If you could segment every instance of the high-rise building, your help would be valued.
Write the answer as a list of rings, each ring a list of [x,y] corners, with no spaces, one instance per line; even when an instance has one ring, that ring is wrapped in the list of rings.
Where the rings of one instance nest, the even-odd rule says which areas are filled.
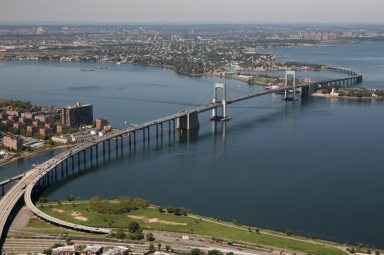
[[[78,101],[75,106],[69,106],[61,109],[61,119],[62,125],[67,126],[65,127],[75,128],[79,127],[83,125],[89,125],[93,123],[93,106],[89,104],[85,105],[81,105]]]

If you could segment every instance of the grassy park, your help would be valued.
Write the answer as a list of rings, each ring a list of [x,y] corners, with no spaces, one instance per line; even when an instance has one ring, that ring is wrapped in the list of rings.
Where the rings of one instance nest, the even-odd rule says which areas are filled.
[[[228,241],[235,241],[265,247],[272,247],[293,250],[309,254],[332,255],[347,254],[338,245],[333,243],[293,236],[289,234],[260,230],[255,228],[191,214],[183,215],[177,215],[170,213],[165,209],[160,211],[158,207],[154,206],[144,206],[122,213],[101,213],[94,210],[89,201],[74,201],[70,202],[54,202],[38,203],[38,207],[46,213],[60,219],[82,225],[97,227],[119,228],[127,229],[129,225],[132,221],[137,221],[144,230],[158,230],[193,234],[211,237]],[[36,227],[41,223],[34,222],[29,223]],[[120,202],[115,200],[108,203],[113,204]],[[44,227],[46,223],[42,223]]]

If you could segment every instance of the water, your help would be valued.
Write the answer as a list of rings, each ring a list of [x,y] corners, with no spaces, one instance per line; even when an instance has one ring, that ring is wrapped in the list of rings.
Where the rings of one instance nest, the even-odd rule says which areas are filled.
[[[261,227],[292,231],[301,234],[342,241],[367,243],[384,248],[384,240],[382,236],[384,207],[381,195],[384,191],[384,175],[381,157],[384,147],[382,129],[384,123],[382,102],[359,102],[339,100],[316,99],[305,102],[283,102],[278,98],[269,95],[237,104],[229,108],[228,112],[234,118],[225,125],[225,133],[220,123],[214,135],[208,113],[199,116],[201,126],[198,136],[189,143],[169,142],[167,133],[164,137],[163,146],[156,146],[156,139],[152,138],[150,147],[138,147],[135,154],[99,167],[48,191],[45,195],[51,198],[65,198],[70,193],[84,198],[95,196],[110,197],[125,195],[144,197],[157,204],[183,206],[197,213],[219,217]],[[207,103],[212,93],[212,83],[221,79],[210,77],[192,78],[178,75],[170,70],[128,65],[66,63],[37,63],[1,62],[0,67],[0,80],[1,97],[11,97],[45,104],[61,106],[80,101],[94,104],[95,116],[106,116],[113,125],[123,127],[126,119],[130,124],[145,121],[179,111],[194,104]],[[364,86],[382,87],[384,60],[384,43],[364,43],[329,47],[280,49],[275,50],[297,61],[308,60],[353,68],[364,72]],[[227,80],[230,96],[263,89],[233,80]],[[2,166],[0,173],[7,171],[10,166]],[[96,71],[82,72],[82,67]]]

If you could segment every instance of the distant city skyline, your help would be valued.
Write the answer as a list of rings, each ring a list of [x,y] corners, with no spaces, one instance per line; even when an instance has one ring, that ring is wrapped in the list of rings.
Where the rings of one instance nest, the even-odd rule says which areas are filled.
[[[0,23],[170,23],[281,23],[384,23],[384,16],[381,12],[384,8],[384,1],[380,0],[293,0],[289,1],[279,0],[197,0],[190,1],[182,0],[65,0],[1,0],[0,17]]]

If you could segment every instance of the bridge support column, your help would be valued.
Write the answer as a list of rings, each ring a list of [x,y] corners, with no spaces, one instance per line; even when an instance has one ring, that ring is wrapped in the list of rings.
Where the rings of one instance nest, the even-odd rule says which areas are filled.
[[[74,157],[72,154],[71,159],[72,173],[73,175],[75,172],[75,168]]]
[[[110,138],[108,141],[108,148],[109,160],[111,156],[110,140]]]
[[[65,159],[66,171],[66,175],[68,175],[68,158]]]
[[[180,129],[188,130],[193,129],[198,129],[200,126],[198,117],[198,113],[196,110],[195,112],[191,112],[178,118],[177,121],[177,128]]]
[[[118,137],[116,137],[115,140],[116,154],[117,156],[118,154]]]
[[[120,141],[121,139],[120,143],[121,141],[120,145],[121,149],[121,153],[123,154],[123,136],[120,136]]]
[[[300,96],[303,98],[310,98],[314,92],[314,84],[310,83],[310,84],[307,85],[309,86],[303,87],[302,86],[301,91]]]
[[[212,101],[213,105],[214,104],[218,101],[217,96],[217,90],[220,89],[222,90],[222,98],[221,102],[222,108],[222,116],[218,116],[217,113],[217,109],[215,108],[212,109],[212,115],[210,118],[211,120],[216,121],[227,121],[231,119],[231,118],[227,116],[226,111],[226,107],[227,103],[226,98],[226,84],[224,83],[215,83],[214,86],[214,95]]]
[[[98,150],[99,144],[97,144],[95,145],[96,155],[96,164],[98,164],[99,159],[99,155]]]
[[[5,194],[5,185],[1,185],[2,192],[1,195],[4,196]]]
[[[296,99],[296,75],[295,71],[286,71],[285,76],[285,87],[288,87],[288,79],[291,75],[292,79],[292,97],[289,97],[289,91],[285,89],[284,100],[289,101],[295,101]]]
[[[54,182],[54,175],[52,171],[47,172],[49,173],[50,179],[50,183],[53,184]]]
[[[81,154],[80,153],[82,152],[78,152],[77,154],[77,158],[78,170],[79,173],[81,166],[81,158],[80,160]]]
[[[163,136],[163,123],[160,123],[160,134],[162,138]]]
[[[143,133],[143,145],[145,145],[145,142],[146,138],[145,140],[146,134],[145,128],[142,129]]]
[[[93,160],[93,145],[91,145],[90,148],[90,164],[92,168]]]
[[[84,171],[86,168],[86,149],[84,149],[83,152],[83,157],[84,155],[83,159]]]

